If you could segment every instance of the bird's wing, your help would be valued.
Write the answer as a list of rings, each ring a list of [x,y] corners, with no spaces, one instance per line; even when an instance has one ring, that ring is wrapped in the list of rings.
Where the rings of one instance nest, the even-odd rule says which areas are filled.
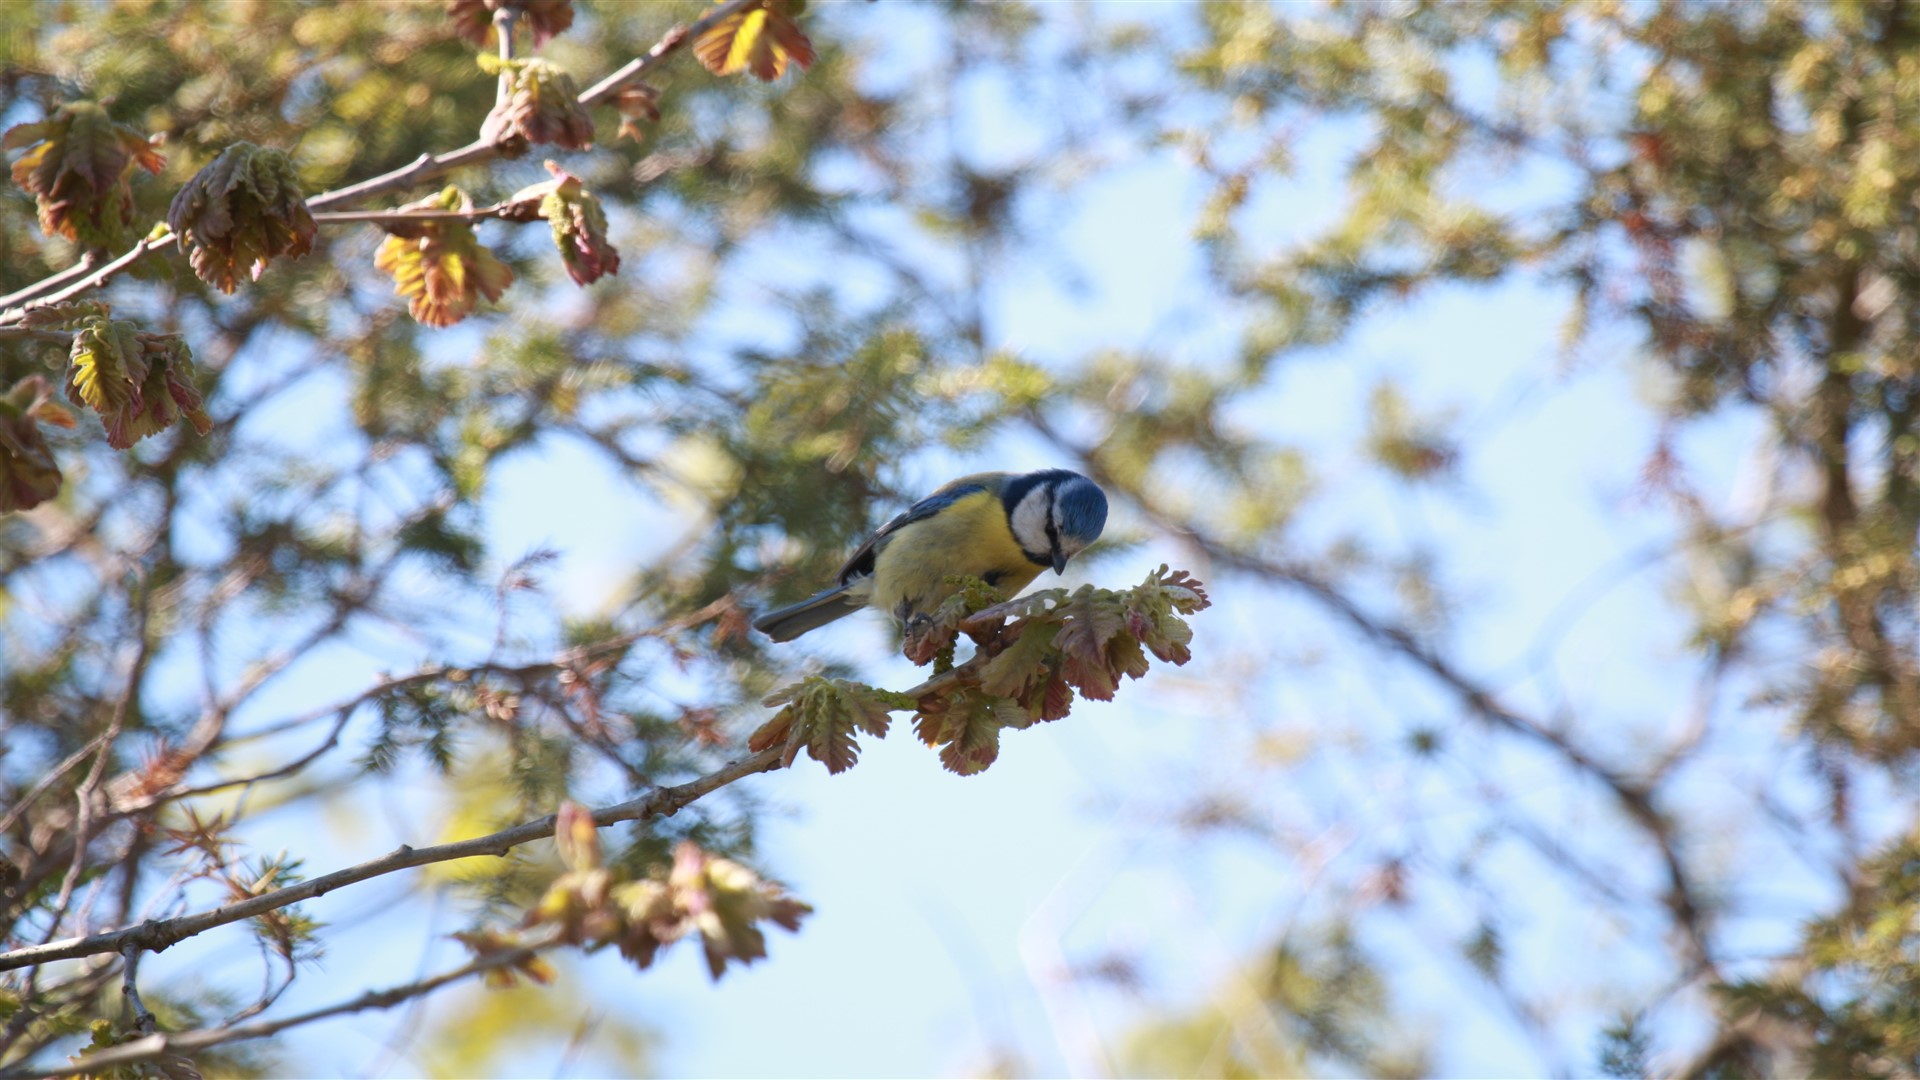
[[[887,537],[906,525],[931,517],[961,498],[976,492],[988,490],[996,474],[976,474],[953,481],[915,504],[882,526],[853,552],[836,576],[837,582],[842,585],[873,572],[875,557]]]

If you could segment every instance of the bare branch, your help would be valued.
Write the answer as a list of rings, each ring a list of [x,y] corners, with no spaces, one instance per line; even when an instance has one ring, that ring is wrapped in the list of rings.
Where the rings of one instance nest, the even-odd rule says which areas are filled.
[[[538,219],[538,200],[520,200],[464,211],[426,210],[344,211],[317,213],[313,215],[315,222],[321,225],[359,223],[398,225],[444,221],[475,222],[492,219],[519,221],[529,221]]]
[[[144,1004],[137,989],[137,969],[141,951],[136,947],[130,945],[120,952],[123,958],[122,981],[122,995],[132,1015],[135,1029],[145,1033],[153,1033],[156,1029],[156,1019]]]
[[[370,991],[347,1001],[279,1019],[172,1034],[156,1033],[50,1069],[0,1072],[0,1080],[25,1080],[32,1077],[49,1078],[102,1074],[123,1066],[154,1060],[171,1055],[185,1055],[225,1043],[264,1038],[295,1027],[336,1016],[374,1009],[385,1009],[432,992],[440,987],[492,970],[524,962],[550,943],[501,951],[427,979],[384,990]]]
[[[0,326],[0,341],[11,340],[30,341],[50,344],[69,345],[73,335],[67,332],[11,326]]]
[[[56,292],[0,313],[0,320],[18,320],[31,310],[54,305],[106,283],[135,264],[148,254],[175,240],[170,231],[162,236],[145,239],[125,253]]]
[[[75,264],[60,272],[32,284],[14,293],[0,297],[0,310],[4,310],[25,302],[51,289],[56,288],[77,277],[90,271],[99,264],[100,256],[97,252],[89,251]]]

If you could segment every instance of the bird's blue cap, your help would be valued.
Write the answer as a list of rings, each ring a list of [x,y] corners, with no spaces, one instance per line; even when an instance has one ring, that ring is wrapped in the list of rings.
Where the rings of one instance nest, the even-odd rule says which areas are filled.
[[[1059,526],[1063,532],[1089,544],[1101,535],[1108,513],[1108,502],[1102,490],[1090,480],[1082,476],[1076,475],[1061,488],[1058,505],[1059,513]]]

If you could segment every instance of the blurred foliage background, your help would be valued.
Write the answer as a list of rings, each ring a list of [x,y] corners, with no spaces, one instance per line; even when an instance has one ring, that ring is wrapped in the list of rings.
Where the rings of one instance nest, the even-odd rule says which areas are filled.
[[[419,326],[374,265],[378,226],[325,225],[312,252],[221,296],[167,254],[109,288],[115,315],[190,342],[211,424],[112,450],[92,417],[46,436],[66,481],[54,501],[0,519],[0,916],[8,949],[218,903],[237,865],[250,881],[300,872],[247,849],[223,863],[169,837],[219,812],[242,844],[256,821],[322,822],[366,808],[460,836],[698,775],[737,753],[766,693],[804,671],[881,671],[882,647],[767,649],[725,616],[813,592],[863,532],[921,492],[969,468],[1075,466],[1102,482],[1118,512],[1091,578],[1158,552],[1206,579],[1216,599],[1182,681],[1148,681],[1115,724],[1162,725],[1156,823],[1285,878],[1283,909],[1209,985],[1157,979],[1179,950],[1076,958],[1074,979],[1129,1003],[1078,1070],[1140,1075],[1428,1074],[1902,1075],[1920,1071],[1914,752],[1920,748],[1920,353],[1920,17],[1904,2],[815,6],[801,18],[818,59],[772,83],[716,78],[679,56],[637,141],[597,112],[594,149],[552,154],[604,203],[620,273],[576,289],[539,224],[480,227],[514,284],[453,329]],[[125,249],[194,173],[238,139],[285,151],[311,195],[471,142],[497,91],[439,3],[127,2],[0,6],[0,120],[30,124],[79,99],[164,142],[162,171],[136,178]],[[418,1027],[368,1070],[480,1074],[530,1047],[575,1047],[584,988],[563,978]],[[64,1061],[96,1017],[120,1017],[117,957],[0,975],[0,1063]],[[1149,243],[1172,224],[1194,263],[1146,341],[1006,332],[1112,302],[1087,293],[1087,251]],[[498,489],[513,468],[552,492],[595,491],[577,472],[618,481],[571,509],[638,531],[625,572],[564,596],[549,584],[571,554],[502,545],[516,512]],[[332,927],[262,926],[264,985],[182,980],[142,988],[169,1031],[264,1008],[295,978],[358,993],[356,963],[311,964]],[[683,837],[777,876],[801,872],[754,844],[766,810],[751,779],[668,819],[608,835],[615,864],[653,866]],[[703,6],[587,2],[538,53],[588,86]],[[498,863],[436,866],[404,888],[469,920],[524,911],[558,866],[536,845]],[[0,197],[0,294],[28,287],[86,254],[40,228],[28,193]],[[1519,311],[1555,319],[1559,338],[1509,384],[1474,385]],[[1467,311],[1380,377],[1329,383],[1325,372],[1366,367],[1374,332]],[[543,148],[451,176],[483,206],[545,179]],[[660,1033],[617,1013],[599,1023],[602,1068],[642,1070]],[[1,338],[0,386],[63,371],[59,348]],[[199,1061],[207,1075],[300,1073],[265,1042]],[[1173,198],[1112,184],[1144,164],[1174,162],[1185,185]],[[639,635],[586,669],[546,663],[556,648]],[[1118,189],[1090,244],[1065,229],[1076,208]],[[1632,526],[1597,536],[1568,499]],[[1604,429],[1520,423],[1559,407]],[[1020,1047],[997,1047],[995,1069],[1028,1072]]]

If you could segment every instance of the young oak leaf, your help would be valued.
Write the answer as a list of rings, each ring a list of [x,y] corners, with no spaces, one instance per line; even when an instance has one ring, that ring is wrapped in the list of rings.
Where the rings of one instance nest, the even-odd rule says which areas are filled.
[[[579,91],[571,76],[550,62],[537,58],[503,60],[485,52],[477,57],[480,66],[491,74],[506,73],[507,89],[484,120],[480,132],[481,140],[497,144],[551,144],[570,149],[589,149],[593,142],[593,120],[578,101]]]
[[[82,101],[60,106],[48,120],[14,126],[0,140],[0,149],[30,148],[12,167],[12,180],[35,197],[41,227],[47,234],[64,236],[91,248],[118,245],[134,213],[130,179],[135,166],[157,174],[164,164],[152,141],[131,127],[113,121],[100,105]]]
[[[913,707],[912,699],[843,679],[811,676],[764,699],[765,706],[785,706],[748,738],[749,750],[758,751],[785,744],[784,764],[790,766],[803,747],[813,759],[826,765],[830,773],[844,772],[858,762],[858,747],[854,735],[859,731],[883,739],[889,727],[891,709]]]
[[[769,921],[796,933],[802,918],[813,910],[809,905],[786,896],[778,886],[765,881],[749,869],[730,860],[709,855],[690,842],[682,841],[677,847],[667,885],[675,907],[685,913],[685,925],[700,934],[711,977],[717,981],[730,961],[747,964],[766,956],[765,936],[757,924]]]
[[[72,429],[76,424],[72,414],[51,399],[51,390],[42,376],[34,375],[21,380],[0,397],[0,514],[29,509],[56,496],[63,479],[40,428],[42,424]]]
[[[1120,675],[1109,655],[1109,645],[1118,636],[1126,633],[1126,613],[1121,596],[1087,585],[1079,588],[1057,612],[1064,623],[1053,641],[1059,650],[1062,676],[1085,697],[1097,700],[1112,700]]]
[[[707,29],[694,43],[694,50],[701,63],[716,75],[725,76],[747,71],[762,81],[773,81],[783,75],[790,61],[802,69],[810,68],[816,58],[811,42],[793,20],[804,10],[804,0],[764,0],[760,4],[736,11]]]
[[[59,330],[76,330],[88,317],[104,317],[110,314],[110,306],[103,301],[89,300],[85,301],[71,301],[35,308],[29,308],[21,320],[21,325],[30,329]]]
[[[1062,674],[1055,645],[1059,623],[1028,621],[1019,625],[1016,637],[989,660],[980,672],[980,689],[987,694],[1015,700],[1033,720],[1052,721],[1068,715],[1074,693]]]
[[[531,29],[535,48],[542,46],[549,40],[572,26],[574,15],[571,0],[448,0],[445,10],[454,23],[458,35],[479,47],[490,48],[494,41],[494,17],[496,10],[507,9],[517,12],[519,20]]]
[[[607,219],[599,201],[579,180],[550,161],[545,163],[557,182],[540,204],[540,215],[549,221],[553,238],[568,274],[577,285],[585,286],[608,274],[617,274],[620,266],[620,256],[607,238]]]
[[[525,915],[522,926],[525,930],[544,925],[554,927],[556,940],[570,944],[581,944],[612,939],[618,936],[622,927],[621,912],[613,897],[613,879],[610,870],[597,867],[585,870],[570,870],[555,878],[541,898]]]
[[[643,141],[645,135],[640,122],[656,123],[662,118],[659,106],[660,91],[650,84],[636,81],[627,84],[612,96],[611,102],[622,117],[617,136],[629,138],[638,143]]]
[[[1191,658],[1190,644],[1193,632],[1181,615],[1190,615],[1211,605],[1202,584],[1186,571],[1172,571],[1163,564],[1142,584],[1128,593],[1126,620],[1129,632],[1161,660],[1183,665]]]
[[[202,396],[197,388],[190,350],[184,339],[176,335],[139,335],[148,365],[147,376],[140,388],[139,407],[127,426],[128,447],[133,442],[165,430],[184,418],[200,436],[212,429],[212,420],[205,410]]]
[[[139,440],[167,429],[184,418],[203,436],[213,425],[195,385],[190,349],[178,335],[140,334],[131,323],[98,316],[81,317],[70,351],[65,388],[69,399],[100,414],[111,447],[126,450]]]
[[[1002,594],[979,578],[968,575],[954,575],[945,579],[945,583],[958,588],[930,614],[917,617],[908,624],[903,635],[903,653],[913,664],[922,665],[952,649],[963,626],[974,614],[1002,602]]]
[[[537,954],[530,954],[526,956],[487,970],[484,977],[485,985],[491,989],[510,989],[518,985],[519,977],[523,976],[540,985],[549,985],[555,980],[556,973],[552,966]],[[491,929],[456,932],[451,936],[466,946],[476,959],[484,959],[524,948],[523,944],[507,934]]]
[[[954,692],[937,704],[926,703],[914,719],[916,736],[928,747],[939,747],[943,768],[962,776],[975,775],[986,770],[998,758],[1000,729],[1008,727],[1024,728],[1032,722],[1031,717],[1014,701],[965,689]]]
[[[478,243],[471,225],[463,221],[442,220],[387,226],[390,234],[376,253],[375,266],[395,279],[397,294],[408,298],[410,315],[427,326],[442,327],[453,325],[472,313],[482,297],[495,302],[513,280],[513,271]],[[463,211],[472,209],[471,199],[458,188],[450,186],[437,195],[403,206],[402,210],[425,209]]]
[[[555,831],[556,847],[562,861],[571,871],[586,872],[600,868],[603,864],[602,852],[597,829],[590,812],[573,801],[564,801],[556,814]]]
[[[242,270],[257,281],[270,259],[280,256],[298,257],[310,251],[317,229],[297,181],[291,160],[284,152],[240,142],[227,147],[214,161],[196,173],[171,201],[167,222],[198,276],[226,294],[236,291]]]

